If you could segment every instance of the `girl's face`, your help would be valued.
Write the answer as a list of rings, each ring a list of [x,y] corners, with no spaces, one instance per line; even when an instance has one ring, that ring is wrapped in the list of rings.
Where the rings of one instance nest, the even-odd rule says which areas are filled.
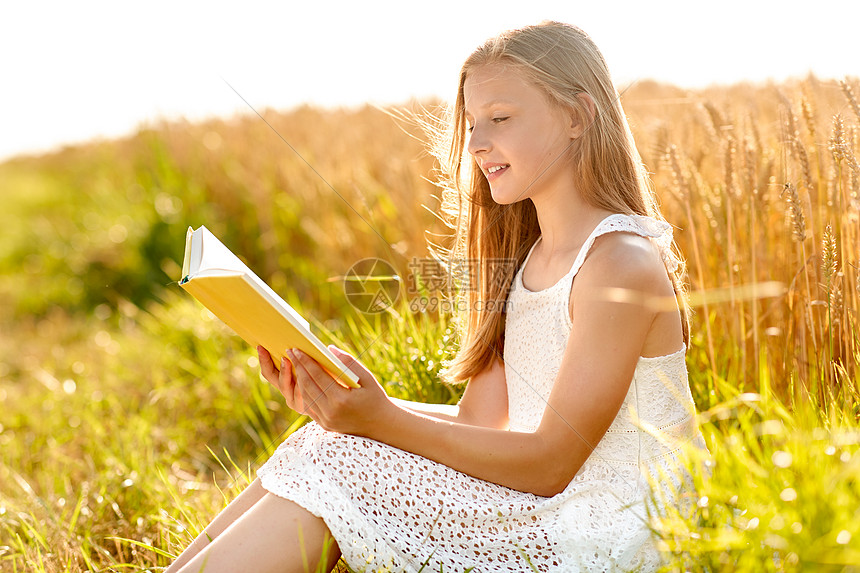
[[[551,103],[541,90],[530,82],[513,66],[502,64],[487,64],[468,71],[464,84],[465,116],[470,133],[467,148],[488,181],[494,201],[500,204],[509,204],[541,194],[558,192],[565,193],[573,187],[573,167],[569,157],[570,144],[579,132],[570,114],[565,114],[560,107]]]

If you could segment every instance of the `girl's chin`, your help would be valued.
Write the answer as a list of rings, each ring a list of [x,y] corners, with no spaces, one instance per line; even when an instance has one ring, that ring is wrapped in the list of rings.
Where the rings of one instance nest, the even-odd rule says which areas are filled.
[[[498,190],[493,190],[491,187],[491,195],[494,202],[500,205],[507,205],[516,203],[524,198],[522,193],[508,193]]]

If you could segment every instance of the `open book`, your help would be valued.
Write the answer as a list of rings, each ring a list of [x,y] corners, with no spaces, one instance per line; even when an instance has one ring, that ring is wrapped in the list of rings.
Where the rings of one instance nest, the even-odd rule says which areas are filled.
[[[203,225],[196,230],[188,229],[180,285],[253,347],[260,345],[267,349],[278,368],[287,348],[298,348],[316,360],[344,387],[358,387],[358,377],[343,364],[310,330],[308,321],[303,318],[207,229]]]

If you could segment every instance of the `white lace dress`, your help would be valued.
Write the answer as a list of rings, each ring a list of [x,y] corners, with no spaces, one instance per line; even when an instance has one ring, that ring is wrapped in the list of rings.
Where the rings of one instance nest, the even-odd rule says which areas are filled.
[[[365,438],[328,432],[312,422],[290,436],[258,471],[264,489],[291,500],[324,519],[349,566],[356,571],[392,571],[461,573],[472,566],[474,573],[610,571],[654,571],[661,563],[646,524],[647,475],[672,461],[682,443],[693,440],[703,447],[688,384],[683,348],[670,355],[639,359],[627,397],[609,430],[565,490],[549,499],[476,479],[431,460]],[[534,246],[513,279],[506,322],[504,355],[511,431],[534,431],[541,420],[571,327],[567,303],[573,279],[596,237],[615,230],[647,236],[660,245],[670,268],[671,227],[647,217],[612,215],[600,223],[588,238],[569,272],[553,286],[535,293],[524,288],[521,274]]]

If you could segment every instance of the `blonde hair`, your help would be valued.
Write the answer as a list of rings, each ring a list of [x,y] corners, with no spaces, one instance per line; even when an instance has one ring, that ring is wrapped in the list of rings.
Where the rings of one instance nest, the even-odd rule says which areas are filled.
[[[530,201],[520,201],[510,205],[498,205],[492,198],[487,180],[472,158],[468,158],[469,178],[464,182],[463,165],[466,132],[464,83],[471,70],[484,65],[500,63],[511,65],[546,93],[550,101],[576,114],[583,125],[590,125],[569,150],[575,167],[575,184],[587,204],[613,212],[648,216],[663,220],[655,196],[635,144],[603,56],[589,36],[576,26],[548,21],[505,32],[485,42],[470,55],[461,68],[457,95],[453,108],[448,110],[447,133],[436,140],[434,153],[441,163],[442,211],[450,228],[454,230],[452,247],[445,249],[431,244],[431,250],[450,270],[463,261],[477,265],[478,280],[460,285],[450,293],[460,311],[455,320],[461,349],[441,375],[448,383],[465,382],[503,356],[505,304],[513,277],[540,232],[534,204]],[[688,313],[684,296],[684,264],[670,275],[680,305],[685,344],[689,342]],[[492,268],[499,261],[510,261],[514,263]],[[581,94],[587,94],[593,103],[592,107]]]

